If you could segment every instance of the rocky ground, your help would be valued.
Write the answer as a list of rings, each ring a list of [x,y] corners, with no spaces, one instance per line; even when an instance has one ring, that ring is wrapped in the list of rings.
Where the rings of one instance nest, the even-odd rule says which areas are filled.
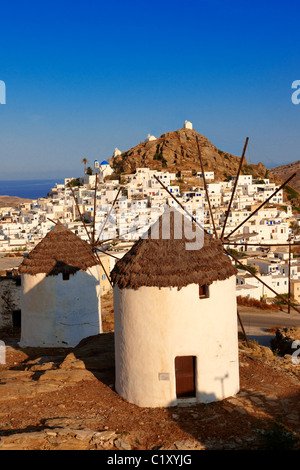
[[[17,344],[18,336],[7,333],[4,339],[6,346],[6,364],[0,365],[0,450],[39,449],[59,450],[70,449],[144,450],[149,449],[189,450],[222,449],[299,449],[300,425],[299,419],[300,407],[299,393],[300,365],[293,364],[291,355],[281,357],[266,347],[259,346],[253,341],[248,347],[244,340],[240,339],[240,376],[241,388],[238,395],[216,403],[174,407],[169,409],[159,408],[140,408],[123,400],[114,390],[114,340],[112,311],[107,297],[104,319],[104,334],[84,339],[75,349],[46,349],[34,348],[20,349]]]

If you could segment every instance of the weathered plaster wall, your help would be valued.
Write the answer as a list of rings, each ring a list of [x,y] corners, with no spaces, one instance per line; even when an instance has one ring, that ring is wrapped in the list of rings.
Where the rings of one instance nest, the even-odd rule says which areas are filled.
[[[143,287],[137,290],[114,288],[115,332],[116,367],[116,391],[129,401],[141,406],[151,407],[160,406],[177,405],[175,370],[175,356],[196,355],[196,381],[197,401],[209,402],[237,394],[239,387],[237,321],[237,311],[235,289],[235,275],[228,280],[214,282],[210,287],[210,298],[199,299],[198,286],[194,284],[181,289]],[[159,380],[160,373],[169,374],[169,380]]]

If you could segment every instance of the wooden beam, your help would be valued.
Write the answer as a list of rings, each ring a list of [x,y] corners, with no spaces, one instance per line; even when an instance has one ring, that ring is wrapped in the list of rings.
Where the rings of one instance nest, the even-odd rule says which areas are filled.
[[[186,209],[177,199],[168,189],[156,176],[155,174],[154,177],[161,185],[166,191],[177,203],[195,223],[197,225],[206,233],[208,234],[208,231],[202,226],[199,223]]]
[[[114,206],[116,202],[120,192],[122,188],[123,187],[120,187],[115,198],[109,211],[102,226],[99,234],[95,244],[96,246],[99,243],[100,239],[101,236],[108,219],[109,219],[111,213]]]
[[[227,221],[231,207],[238,182],[238,180],[242,167],[243,162],[245,155],[246,149],[248,144],[249,138],[247,137],[245,142],[242,154],[239,165],[238,171],[231,196],[231,197],[228,208],[226,212],[226,215],[224,224],[222,229],[221,238],[222,239],[224,234],[227,222]]]
[[[281,190],[290,180],[296,176],[296,173],[295,173],[289,177],[278,189],[274,192],[256,209],[241,223],[228,235],[223,239],[225,240],[231,237],[241,226],[245,224],[246,220],[247,221],[262,208],[265,204]]]
[[[93,220],[93,224],[92,241],[92,247],[94,247],[95,241],[95,231],[96,213],[96,201],[97,189],[98,179],[98,175],[96,172],[95,185],[94,202],[94,206],[93,215],[94,219]]]
[[[77,210],[79,214],[81,220],[83,224],[88,237],[90,242],[91,242],[91,237],[87,229],[86,225],[84,221],[84,219],[79,208],[79,206],[76,198],[75,193],[71,185],[68,186],[70,187],[76,206]]]
[[[238,310],[237,311],[238,320],[241,326],[242,330],[244,336],[248,347],[250,347],[248,340],[243,324]]]
[[[273,288],[268,285],[260,278],[255,274],[245,265],[239,260],[231,253],[224,248],[223,248],[226,253],[232,258],[236,261],[236,263],[244,267],[244,269],[248,272],[261,283],[278,297],[286,303],[287,303],[287,300],[281,295],[276,292]],[[298,312],[296,313],[300,313],[300,310],[295,307],[292,305],[291,305],[294,310]]]
[[[213,215],[211,206],[210,199],[208,192],[205,175],[203,163],[201,153],[200,146],[197,134],[196,136],[196,140],[198,149],[199,157],[201,168],[203,181],[206,194],[206,196],[208,203],[210,215],[213,227],[214,233],[216,238],[218,238]]]

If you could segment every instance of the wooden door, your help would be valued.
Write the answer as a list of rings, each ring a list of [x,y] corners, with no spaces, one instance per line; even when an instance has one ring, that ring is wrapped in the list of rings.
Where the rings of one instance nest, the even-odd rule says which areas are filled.
[[[175,358],[175,365],[176,387],[176,394],[178,398],[191,397],[196,397],[195,382],[195,356],[179,356]]]

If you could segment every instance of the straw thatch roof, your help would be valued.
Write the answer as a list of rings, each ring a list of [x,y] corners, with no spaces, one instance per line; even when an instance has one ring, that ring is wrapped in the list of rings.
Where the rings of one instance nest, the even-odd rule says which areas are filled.
[[[59,222],[54,227],[33,250],[32,250],[19,267],[19,273],[26,274],[35,275],[39,273],[44,273],[48,275],[57,275],[61,273],[66,274],[73,274],[80,269],[85,271],[89,268],[100,263],[95,256],[90,245],[86,242],[82,240],[70,230]]]
[[[137,289],[142,286],[173,287],[181,288],[190,284],[210,285],[213,281],[225,280],[238,272],[227,255],[225,255],[220,241],[215,239],[198,226],[194,226],[195,234],[194,241],[199,240],[202,235],[203,247],[199,249],[187,249],[187,243],[191,243],[191,236],[185,237],[184,223],[187,219],[176,211],[168,209],[148,231],[146,237],[138,240],[123,258],[118,261],[111,273],[111,279],[114,285],[118,285],[120,289],[127,288]],[[162,227],[162,221],[170,216],[170,236],[167,240]],[[177,238],[181,228],[183,236]],[[164,224],[164,230],[169,223]]]

